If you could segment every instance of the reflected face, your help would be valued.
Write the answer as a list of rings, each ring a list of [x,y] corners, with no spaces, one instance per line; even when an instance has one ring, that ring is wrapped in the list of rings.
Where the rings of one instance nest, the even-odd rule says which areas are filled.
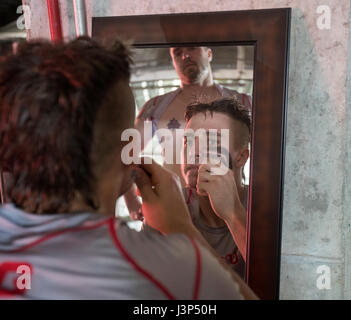
[[[179,77],[183,83],[194,83],[198,80],[203,76],[208,74],[212,57],[212,52],[210,48],[204,47],[175,47],[170,49],[170,55],[171,55],[174,67]]]
[[[204,129],[207,133],[209,129],[215,129],[217,132],[217,138],[214,142],[212,136],[208,140],[208,146],[214,145],[221,146],[221,129],[229,129],[229,156],[231,159],[235,159],[239,151],[234,148],[236,144],[235,130],[238,122],[226,114],[214,112],[212,117],[208,111],[207,114],[199,113],[193,116],[186,125],[186,129],[191,129],[195,132],[199,129]],[[201,150],[201,146],[199,142],[199,137],[189,138],[186,136],[184,137],[183,156],[182,173],[188,187],[192,188],[196,188],[199,164],[199,160],[201,152],[207,152],[207,150]],[[195,164],[186,163],[187,160],[186,155],[191,153],[190,148],[193,148]]]

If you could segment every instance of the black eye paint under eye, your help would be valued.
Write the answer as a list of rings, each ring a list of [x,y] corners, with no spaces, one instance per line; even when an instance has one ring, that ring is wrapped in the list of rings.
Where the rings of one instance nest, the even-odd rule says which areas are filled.
[[[223,160],[225,165],[228,166],[229,169],[233,169],[233,163],[232,158],[228,150],[220,145],[217,145],[217,156],[221,157]]]

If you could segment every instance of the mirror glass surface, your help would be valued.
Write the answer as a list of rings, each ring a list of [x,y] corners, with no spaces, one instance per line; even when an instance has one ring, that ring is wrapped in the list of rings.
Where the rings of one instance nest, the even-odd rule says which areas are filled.
[[[140,114],[143,107],[152,98],[174,93],[178,92],[182,86],[182,81],[175,68],[169,46],[159,48],[135,48],[133,51],[133,61],[134,61],[130,83],[135,99],[136,115]],[[212,55],[210,64],[213,82],[218,87],[229,89],[228,92],[235,92],[241,96],[249,97],[249,105],[252,96],[253,88],[254,54],[254,46],[245,46],[231,45],[229,46],[213,46],[204,48],[210,48]],[[167,166],[164,162],[164,152],[158,136],[154,135],[152,142],[147,144],[144,149],[142,154],[151,157],[160,164]],[[142,225],[142,221],[133,221],[130,217],[123,198],[117,200],[116,213],[123,219],[127,220],[129,225],[137,230],[141,229]],[[249,156],[243,168],[243,184],[247,187],[249,183],[250,169],[250,158]],[[209,102],[217,99],[212,99],[204,94],[199,98],[194,96],[194,101],[188,101],[187,104],[198,102]],[[172,121],[172,116],[169,117],[168,128],[170,128]],[[181,169],[176,173],[181,176]],[[166,124],[159,126],[167,128]],[[239,101],[247,104],[247,101]],[[226,257],[233,260],[233,257]],[[185,127],[182,124],[180,128]],[[162,115],[159,122],[161,123]],[[174,49],[183,47],[175,47]]]

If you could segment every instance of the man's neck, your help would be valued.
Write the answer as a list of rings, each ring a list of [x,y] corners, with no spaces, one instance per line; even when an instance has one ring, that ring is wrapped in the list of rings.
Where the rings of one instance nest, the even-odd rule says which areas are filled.
[[[211,70],[204,76],[200,76],[195,82],[191,82],[184,80],[182,80],[181,86],[182,90],[186,91],[191,90],[199,90],[199,91],[207,88],[214,87],[214,83]]]
[[[97,210],[86,204],[85,200],[78,194],[76,196],[71,205],[71,211],[84,211],[98,213],[104,216],[113,216],[115,212],[115,208],[116,200],[119,196],[119,191],[123,182],[121,176],[116,174],[118,170],[112,167],[108,171],[104,172],[95,173],[95,177],[100,177],[95,181],[94,190],[92,190],[94,204],[97,206]]]
[[[190,83],[182,82],[181,85],[181,89],[184,91],[192,90],[196,90],[200,91],[201,90],[210,88],[215,86],[213,80],[211,79],[208,80],[195,82],[194,83]]]
[[[206,84],[202,85],[198,84],[182,84],[181,86],[180,97],[181,95],[183,101],[186,101],[186,104],[190,104],[188,103],[192,101],[212,100],[215,98],[214,97],[218,96],[219,92],[217,88],[213,82],[211,85]]]

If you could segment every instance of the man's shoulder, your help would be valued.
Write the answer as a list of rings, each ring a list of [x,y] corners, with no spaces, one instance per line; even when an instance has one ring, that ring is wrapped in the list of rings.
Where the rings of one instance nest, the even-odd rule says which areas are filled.
[[[154,229],[145,225],[141,231],[137,231],[130,228],[124,223],[118,223],[116,226],[116,231],[118,235],[122,242],[124,242],[126,247],[130,247],[132,251],[141,256],[150,249],[151,251],[160,254],[172,254],[172,250],[175,248],[179,248],[181,247],[188,248],[189,242],[189,238],[182,234],[173,234],[165,236],[158,232]],[[157,251],[153,251],[156,249],[157,247]]]
[[[222,87],[222,93],[223,91],[222,95],[228,97],[234,97],[232,96],[239,97],[251,97],[245,93],[240,93],[236,90],[225,87]]]
[[[164,235],[150,227],[146,227],[142,230],[138,232],[129,228],[124,225],[118,225],[116,231],[121,244],[130,254],[133,257],[145,267],[155,270],[161,267],[167,269],[177,266],[185,272],[185,271],[193,268],[196,264],[196,259],[194,243],[190,237],[181,233],[175,233]]]
[[[245,93],[240,93],[236,90],[225,87],[221,85],[217,84],[217,88],[218,88],[223,98],[230,98],[234,97],[238,99],[240,103],[247,107],[250,111],[252,107],[252,101],[251,96]]]
[[[164,284],[174,296],[179,299],[196,299],[196,297],[203,299],[239,299],[241,298],[238,286],[231,278],[230,273],[226,271],[216,258],[201,244],[185,235],[181,234],[170,234],[165,236],[155,232],[144,231],[138,232],[131,230],[124,229],[125,234],[121,234],[121,230],[117,231],[120,235],[122,244],[133,260],[147,272],[154,275],[160,283]],[[170,270],[173,274],[170,278]]]

